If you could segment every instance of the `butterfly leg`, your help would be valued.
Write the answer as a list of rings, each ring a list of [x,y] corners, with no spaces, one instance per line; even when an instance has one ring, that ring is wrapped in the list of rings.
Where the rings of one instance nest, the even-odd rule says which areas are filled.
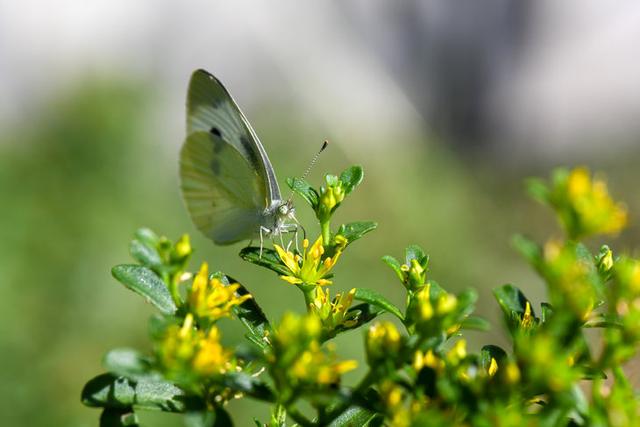
[[[260,241],[260,245],[259,258],[263,257],[262,256],[264,241],[263,232],[269,234],[270,232],[271,231],[267,228],[263,226],[260,226],[259,233]]]

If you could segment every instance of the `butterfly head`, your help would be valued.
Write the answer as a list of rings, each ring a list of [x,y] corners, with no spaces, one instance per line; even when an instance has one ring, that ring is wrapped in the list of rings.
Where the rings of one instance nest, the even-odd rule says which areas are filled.
[[[280,218],[287,219],[295,219],[295,208],[294,208],[292,200],[288,200],[283,202],[278,208],[278,215]]]

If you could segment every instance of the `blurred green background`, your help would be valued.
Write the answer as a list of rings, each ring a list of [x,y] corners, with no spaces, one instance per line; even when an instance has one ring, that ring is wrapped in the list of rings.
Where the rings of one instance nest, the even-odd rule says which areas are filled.
[[[197,233],[183,208],[178,189],[177,169],[184,117],[183,104],[190,72],[200,65],[233,77],[230,89],[239,99],[266,147],[280,179],[302,174],[316,147],[328,136],[332,142],[308,180],[319,186],[323,172],[337,173],[354,163],[364,165],[365,181],[343,206],[334,221],[375,220],[380,228],[349,249],[337,267],[332,292],[358,286],[374,288],[402,305],[403,290],[380,259],[385,253],[401,258],[405,245],[419,243],[431,256],[431,277],[453,292],[472,286],[479,291],[478,313],[492,321],[492,333],[470,333],[474,349],[487,341],[503,343],[498,309],[491,296],[491,288],[509,282],[521,286],[534,302],[544,299],[541,283],[510,248],[510,235],[521,231],[541,241],[560,232],[548,211],[527,199],[521,182],[530,175],[548,175],[553,166],[584,164],[607,175],[613,195],[627,202],[631,212],[631,225],[623,235],[611,240],[614,251],[633,251],[640,240],[640,199],[637,194],[640,129],[624,121],[617,133],[609,133],[608,123],[584,124],[595,131],[584,144],[579,119],[576,132],[565,132],[563,142],[574,141],[558,151],[551,133],[540,148],[489,131],[492,121],[482,115],[484,132],[472,123],[480,119],[447,103],[437,115],[409,95],[408,105],[415,105],[409,126],[391,113],[383,127],[357,112],[350,115],[349,99],[359,105],[372,99],[384,113],[388,87],[364,94],[362,86],[347,79],[338,81],[345,96],[337,106],[332,98],[306,99],[305,88],[316,94],[323,83],[290,83],[306,77],[303,56],[292,63],[271,50],[270,68],[287,67],[287,72],[273,71],[267,90],[254,91],[263,77],[260,69],[244,69],[248,57],[269,54],[249,44],[235,56],[219,58],[171,35],[163,39],[174,54],[139,58],[147,67],[118,67],[93,59],[58,86],[56,80],[25,90],[26,84],[34,75],[19,73],[17,67],[0,68],[3,93],[13,96],[1,104],[10,115],[0,122],[0,270],[1,362],[0,407],[5,425],[53,426],[97,426],[99,411],[83,407],[78,400],[85,381],[101,372],[100,359],[109,348],[128,346],[151,351],[145,325],[152,309],[110,277],[110,266],[128,261],[128,243],[135,229],[144,225],[171,238],[190,232],[196,252],[192,266],[206,259],[212,267],[233,275],[252,291],[271,319],[278,320],[285,310],[304,311],[301,293],[272,274],[241,261],[237,254],[242,245],[216,247]],[[265,406],[249,402],[231,402],[230,411],[239,426],[248,425],[253,415],[266,420]],[[362,332],[352,332],[338,338],[338,352],[344,357],[362,360]],[[273,35],[273,46],[291,44],[293,35],[279,33],[279,20],[270,14],[263,32]],[[179,417],[144,413],[140,416],[147,425],[182,425]],[[452,93],[471,103],[480,96],[465,81],[452,83]],[[230,320],[223,325],[224,341],[230,345],[240,341],[243,331]],[[318,49],[339,73],[341,54],[338,47],[318,45]],[[298,200],[299,218],[314,235],[318,231],[307,208]],[[123,55],[122,63],[130,63],[140,47],[134,43]],[[336,109],[341,117],[334,132],[332,116],[321,112]],[[219,43],[215,28],[201,43]],[[404,82],[401,73],[389,72],[385,80]],[[371,64],[348,71],[357,78],[359,69],[369,76]],[[189,51],[188,59],[176,58],[175,51]],[[23,40],[25,48],[37,49],[34,40]],[[325,21],[326,30],[346,24]],[[101,46],[99,39],[88,39],[88,46]],[[155,39],[155,50],[162,52],[165,45]],[[402,83],[395,91],[410,93]],[[161,14],[166,18],[173,9],[166,7]],[[358,377],[359,370],[347,377],[348,382]],[[433,59],[427,54],[426,74]],[[173,34],[165,27],[153,31]],[[301,96],[292,101],[289,91]],[[355,49],[367,50],[367,45],[356,45]],[[346,11],[357,17],[358,9]],[[14,14],[32,11],[13,9]],[[155,71],[166,66],[171,72]],[[44,97],[36,88],[46,88]],[[82,50],[75,61],[83,61]]]

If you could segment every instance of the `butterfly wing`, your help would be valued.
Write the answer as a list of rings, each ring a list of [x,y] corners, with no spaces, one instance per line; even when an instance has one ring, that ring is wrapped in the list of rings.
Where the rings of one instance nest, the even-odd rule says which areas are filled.
[[[266,184],[266,198],[263,207],[271,206],[272,202],[281,199],[280,191],[275,173],[267,155],[255,132],[238,106],[221,82],[205,70],[196,70],[192,75],[189,85],[187,104],[187,135],[200,131],[207,132],[222,139],[234,147],[249,163],[252,169],[256,170]]]
[[[219,245],[229,244],[254,237],[263,221],[265,194],[267,188],[263,178],[235,147],[226,140],[210,132],[196,131],[187,136],[180,154],[180,171],[181,189],[186,206],[197,228]]]

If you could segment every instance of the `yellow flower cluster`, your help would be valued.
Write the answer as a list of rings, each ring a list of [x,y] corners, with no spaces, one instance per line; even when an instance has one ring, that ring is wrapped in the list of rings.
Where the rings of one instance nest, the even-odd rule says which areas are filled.
[[[322,287],[317,286],[314,291],[314,297],[310,305],[310,312],[318,316],[324,327],[331,330],[340,325],[347,327],[353,326],[355,321],[350,319],[346,318],[347,311],[351,306],[356,290],[355,288],[347,293],[337,293],[333,299],[330,298],[330,292],[328,288],[325,291]]]
[[[374,323],[368,330],[366,338],[366,346],[367,356],[371,366],[378,360],[393,356],[399,352],[402,344],[402,336],[393,323],[385,321]]]
[[[299,382],[326,385],[338,383],[342,374],[353,369],[358,365],[355,360],[340,361],[336,360],[334,349],[330,347],[323,349],[319,341],[321,333],[321,320],[315,315],[311,314],[301,317],[291,313],[286,313],[274,334],[272,360],[280,363],[279,369],[288,377],[290,382],[294,384]]]
[[[207,333],[194,328],[194,316],[188,313],[182,326],[174,325],[167,329],[165,335],[158,348],[160,362],[166,371],[175,375],[194,373],[199,376],[205,377],[219,374],[223,374],[233,368],[232,353],[224,348],[220,343],[221,335],[217,327],[211,327]]]
[[[338,362],[333,351],[327,353],[322,350],[318,341],[313,341],[305,351],[296,359],[291,368],[291,372],[294,377],[301,381],[326,385],[334,384],[338,383],[342,374],[356,368],[358,363],[354,360],[349,360]]]
[[[591,271],[593,265],[591,260],[582,258],[577,253],[578,248],[572,244],[553,240],[546,243],[543,251],[545,275],[551,286],[552,302],[559,306],[565,305],[571,308],[574,314],[585,321],[589,316],[597,299],[595,278]]]
[[[322,235],[312,244],[309,248],[309,241],[304,238],[303,245],[303,252],[302,256],[286,250],[276,244],[274,246],[281,260],[289,271],[289,275],[282,275],[281,278],[289,283],[297,285],[315,285],[320,286],[332,284],[326,277],[337,262],[342,252],[344,245],[338,246],[334,255],[331,257],[322,258],[324,251]]]
[[[572,170],[569,174],[566,184],[567,198],[577,220],[575,233],[580,236],[597,233],[614,234],[622,230],[627,222],[627,209],[622,205],[614,202],[610,196],[605,182],[597,178],[592,179],[587,168],[581,167]]]
[[[343,201],[346,194],[341,181],[337,180],[335,185],[330,185],[325,188],[321,188],[320,201],[320,205],[322,210],[328,213],[332,211],[337,205]]]
[[[239,287],[238,283],[226,286],[217,278],[209,279],[208,265],[204,262],[194,279],[188,295],[189,311],[193,313],[200,318],[207,318],[211,320],[216,320],[226,316],[230,316],[232,307],[238,305],[251,298],[251,295],[238,296],[236,292]]]

